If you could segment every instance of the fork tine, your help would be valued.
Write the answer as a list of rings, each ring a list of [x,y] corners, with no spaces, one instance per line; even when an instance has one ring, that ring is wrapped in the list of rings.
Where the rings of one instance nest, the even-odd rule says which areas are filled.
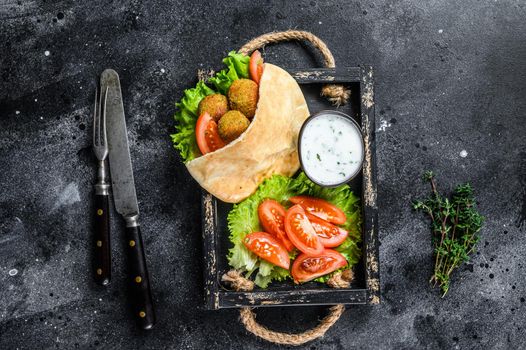
[[[102,95],[101,91],[99,91],[98,96],[99,101],[98,102],[98,137],[99,145],[102,145],[102,134],[101,123],[102,125],[101,117],[102,99]]]
[[[104,104],[101,105],[103,109],[102,112],[102,121],[103,125],[102,130],[103,139],[103,143],[106,147],[107,143],[106,124],[106,106],[108,91],[108,87],[106,87],[104,98]]]
[[[94,107],[93,126],[93,144],[96,145],[98,144],[97,139],[97,134],[98,124],[97,126],[98,120],[98,86],[96,87],[95,96]]]

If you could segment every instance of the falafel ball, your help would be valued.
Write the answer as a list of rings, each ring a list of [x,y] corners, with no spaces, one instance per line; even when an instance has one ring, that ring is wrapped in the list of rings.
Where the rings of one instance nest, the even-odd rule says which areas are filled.
[[[216,122],[229,110],[228,105],[227,97],[221,94],[212,94],[203,98],[200,102],[198,106],[198,111],[200,116],[203,112],[208,112],[210,115]]]
[[[229,89],[228,93],[228,97],[230,105],[230,110],[237,110],[244,114],[247,118],[253,118],[257,107],[258,97],[258,85],[253,81],[249,79],[238,79],[233,82]]]
[[[231,110],[223,115],[219,121],[218,126],[218,131],[220,136],[224,141],[229,143],[234,140],[238,137],[247,129],[250,124],[249,120],[244,114],[239,111],[235,110]]]

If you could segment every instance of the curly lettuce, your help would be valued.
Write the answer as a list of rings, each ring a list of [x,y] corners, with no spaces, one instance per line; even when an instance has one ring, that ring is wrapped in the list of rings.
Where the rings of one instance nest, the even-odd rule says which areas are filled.
[[[262,201],[271,198],[288,207],[292,204],[287,200],[294,195],[309,195],[324,199],[339,207],[346,214],[347,220],[343,227],[350,232],[348,237],[337,249],[348,261],[350,267],[360,260],[361,251],[357,245],[361,240],[361,210],[358,197],[355,196],[348,185],[344,185],[334,188],[323,188],[315,184],[307,178],[305,174],[301,173],[296,178],[292,178],[276,175],[264,181],[253,195],[233,207],[228,216],[229,237],[233,247],[229,250],[228,259],[230,266],[245,273],[247,278],[255,272],[254,283],[262,288],[266,288],[271,281],[280,281],[291,278],[290,271],[276,266],[259,258],[244,246],[243,240],[247,234],[262,230],[259,221],[257,210]],[[328,275],[317,279],[317,281],[324,282],[329,278]]]
[[[195,134],[195,127],[198,116],[198,105],[201,100],[208,95],[215,93],[215,91],[208,87],[203,81],[199,81],[195,88],[187,89],[184,91],[184,95],[180,102],[176,103],[177,111],[174,117],[176,124],[176,133],[171,135],[174,146],[179,152],[185,163],[197,157],[201,154],[197,145]]]
[[[200,80],[194,88],[186,89],[183,94],[183,98],[175,104],[177,109],[174,118],[176,122],[175,128],[176,132],[171,136],[174,147],[178,150],[182,160],[186,163],[202,155],[197,145],[195,134],[195,128],[198,117],[198,106],[201,100],[208,95],[213,94],[218,92],[226,95],[231,84],[236,80],[242,78],[248,78],[248,73],[249,57],[235,52],[231,51],[223,61],[227,68],[220,71],[213,77],[208,80],[215,88],[210,87],[204,82]]]
[[[226,96],[232,83],[236,80],[242,78],[249,78],[249,63],[250,57],[242,54],[231,51],[226,58],[224,58],[222,62],[228,67],[220,71],[213,77],[209,79],[209,82],[214,85],[215,89]]]

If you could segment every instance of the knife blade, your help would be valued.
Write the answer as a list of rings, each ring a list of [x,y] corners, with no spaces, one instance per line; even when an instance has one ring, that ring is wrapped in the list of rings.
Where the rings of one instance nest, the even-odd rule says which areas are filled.
[[[126,224],[126,236],[127,242],[126,247],[128,258],[128,270],[133,312],[142,329],[151,329],[155,323],[155,315],[151,295],[150,285],[140,228],[138,220],[139,212],[128,140],[126,123],[120,81],[117,72],[111,69],[106,69],[101,75],[101,89],[107,89],[107,96],[105,105],[109,154],[110,172],[115,209],[123,217]]]
[[[116,211],[126,219],[139,215],[139,211],[136,194],[131,158],[129,148],[123,102],[121,92],[119,77],[117,73],[113,70],[108,69],[103,72],[101,76],[101,85],[103,84],[107,87],[108,95],[106,101],[107,126],[111,177],[114,200]]]

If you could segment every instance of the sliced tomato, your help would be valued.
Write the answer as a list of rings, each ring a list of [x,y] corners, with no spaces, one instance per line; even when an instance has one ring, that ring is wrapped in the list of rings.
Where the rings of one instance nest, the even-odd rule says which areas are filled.
[[[307,216],[309,220],[321,241],[324,246],[330,248],[339,246],[345,240],[348,235],[347,231],[320,218],[307,212]]]
[[[261,258],[273,264],[288,270],[290,266],[290,259],[288,253],[284,247],[275,237],[268,233],[264,232],[254,232],[246,236],[243,243],[248,249]]]
[[[205,112],[200,115],[197,121],[196,128],[196,138],[199,149],[203,155],[212,152],[225,146],[225,144],[219,135],[218,131],[218,127],[216,121],[211,117],[209,113]]]
[[[249,71],[251,79],[258,84],[260,83],[261,77],[263,73],[263,60],[261,54],[258,50],[257,50],[252,53],[252,54],[250,58],[249,65]]]
[[[288,199],[295,204],[300,204],[306,211],[322,219],[338,225],[344,224],[346,221],[346,217],[344,212],[340,209],[334,205],[322,199],[308,196],[295,196]]]
[[[287,212],[285,218],[285,230],[290,241],[302,252],[309,255],[315,255],[319,254],[323,251],[324,247],[310,222],[307,217],[304,209],[299,205],[293,205]]]
[[[281,241],[285,247],[289,252],[294,249],[294,245],[289,240],[285,231],[284,224],[284,220],[286,212],[285,208],[281,204],[274,200],[270,199],[266,199],[259,205],[258,210],[258,214],[260,222],[265,232],[267,232],[273,235]]]
[[[296,283],[300,283],[307,282],[332,272],[347,265],[347,261],[343,255],[336,251],[331,249],[326,249],[316,256],[311,256],[304,254],[299,255],[294,262],[292,268],[291,273],[293,278]]]

